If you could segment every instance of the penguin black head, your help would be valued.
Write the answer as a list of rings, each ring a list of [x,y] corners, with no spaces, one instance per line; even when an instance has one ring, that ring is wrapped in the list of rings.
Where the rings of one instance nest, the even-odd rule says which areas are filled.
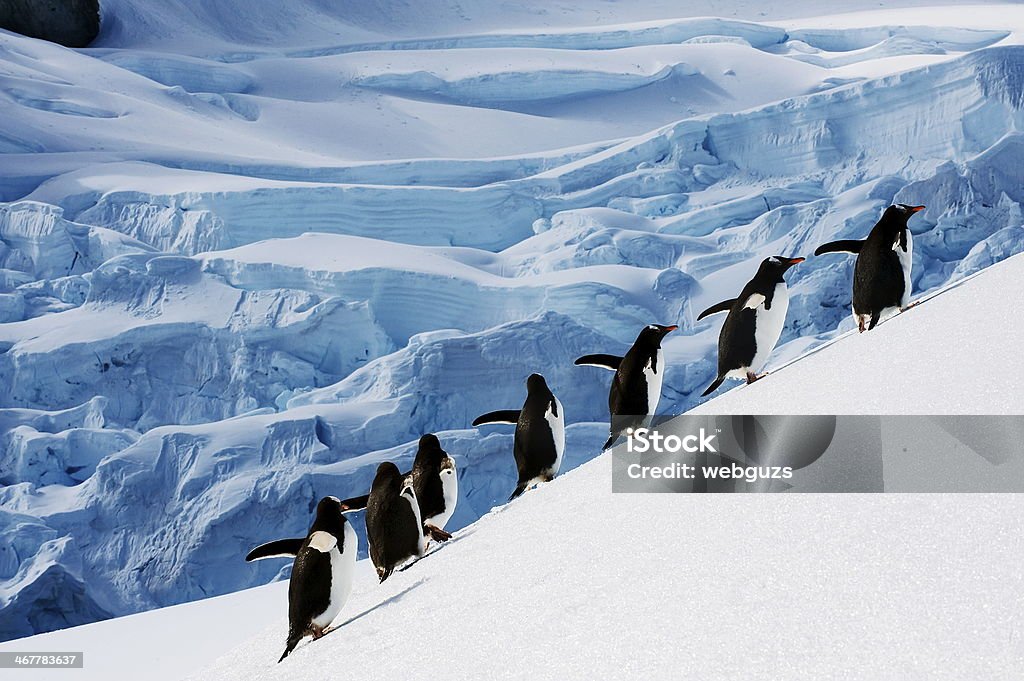
[[[401,481],[402,475],[397,466],[392,462],[384,462],[378,465],[373,484],[374,488],[380,484],[384,484],[389,483],[395,480]]]
[[[318,503],[314,522],[311,531],[317,530],[329,532],[335,536],[341,536],[346,520],[343,514],[344,507],[339,499],[333,496],[325,496]]]
[[[887,243],[890,239],[894,242],[898,239],[905,248],[906,242],[905,236],[908,221],[914,214],[925,209],[925,206],[912,206],[904,204],[894,204],[887,208],[873,230],[873,235],[879,229]]]
[[[418,450],[415,459],[414,468],[420,468],[424,466],[429,466],[432,468],[441,468],[449,456],[441,446],[439,439],[433,434],[425,434],[419,439]]]
[[[669,333],[679,328],[675,325],[670,325],[666,326],[657,324],[649,324],[642,329],[635,342],[635,345],[645,345],[654,348],[660,347],[663,338]]]
[[[784,275],[790,267],[805,261],[804,257],[790,258],[782,256],[772,256],[763,260],[754,279],[763,279],[767,281],[782,281]]]
[[[920,205],[915,206],[903,204],[894,204],[886,209],[883,215],[883,219],[887,218],[892,219],[900,219],[905,224],[910,217],[919,212],[925,210],[926,206]]]
[[[436,435],[429,433],[420,437],[418,444],[418,448],[420,451],[433,449],[440,450],[441,446],[440,442]]]
[[[543,392],[550,393],[550,389],[548,387],[545,379],[541,374],[533,373],[528,378],[526,383],[527,385],[528,393]]]

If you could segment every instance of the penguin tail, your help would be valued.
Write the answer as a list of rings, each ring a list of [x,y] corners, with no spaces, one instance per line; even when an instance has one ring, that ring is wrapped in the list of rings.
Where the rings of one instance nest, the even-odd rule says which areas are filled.
[[[526,489],[526,483],[519,483],[513,492],[510,496],[508,501],[511,501],[523,494]]]
[[[617,438],[617,434],[613,433],[609,437],[607,441],[604,444],[601,449],[602,452],[610,448]]]
[[[286,647],[281,657],[279,658],[278,663],[284,660],[295,648],[304,635],[300,632],[295,632],[294,630],[290,630],[286,643]]]
[[[719,375],[713,383],[702,393],[701,397],[706,396],[713,392],[721,385],[725,378],[725,375]]]

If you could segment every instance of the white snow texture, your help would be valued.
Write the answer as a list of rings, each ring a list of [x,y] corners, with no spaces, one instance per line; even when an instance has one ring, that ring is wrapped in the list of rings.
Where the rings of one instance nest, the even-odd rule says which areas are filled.
[[[576,356],[624,352],[646,323],[679,324],[666,341],[661,413],[688,411],[714,377],[721,316],[693,322],[706,306],[734,296],[767,255],[806,256],[827,240],[864,237],[890,202],[927,205],[912,221],[914,298],[939,291],[1024,250],[1024,8],[1011,4],[870,2],[862,10],[848,2],[616,2],[518,3],[106,0],[98,43],[75,51],[0,30],[0,549],[0,641],[236,591],[286,577],[283,561],[242,562],[246,550],[266,540],[304,534],[319,496],[364,494],[379,462],[410,466],[419,435],[435,431],[459,465],[459,505],[448,529],[465,528],[507,498],[515,483],[511,428],[469,429],[479,413],[522,405],[527,375],[541,372],[566,409],[565,472],[595,457],[607,431],[608,372],[572,366]],[[1022,646],[1018,610],[968,611],[992,584],[1021,591],[1010,564],[1022,547],[990,527],[972,540],[988,571],[965,575],[966,544],[939,555],[968,521],[941,501],[838,499],[822,514],[813,500],[723,501],[611,497],[607,462],[596,461],[474,524],[440,553],[376,590],[362,577],[340,619],[380,606],[288,662],[298,679],[344,661],[358,678],[393,678],[371,664],[399,664],[373,643],[397,625],[410,646],[456,640],[514,678],[584,677],[616,664],[616,675],[633,675],[666,647],[661,675],[718,660],[722,677],[741,672],[735,645],[778,651],[758,664],[781,664],[823,640],[834,646],[806,670],[912,655],[891,633],[899,623],[921,622],[922,672],[966,664],[953,650],[930,650],[960,615],[994,679]],[[1020,257],[936,297],[862,336],[849,335],[852,256],[810,258],[789,272],[789,312],[769,372],[832,340],[830,347],[701,408],[752,413],[1020,413],[1021,362],[996,350],[1020,346]],[[218,678],[269,678],[284,635],[277,624],[219,666]],[[922,522],[903,526],[926,554],[963,577],[914,580],[886,514],[910,513]],[[454,678],[474,676],[473,658],[437,651]],[[854,621],[806,623],[807,608],[845,608]],[[907,610],[874,610],[885,588],[903,589]],[[1013,500],[973,500],[979,513],[1020,513]],[[513,625],[537,614],[547,623],[542,641]],[[603,640],[603,656],[583,656],[580,646]],[[434,616],[453,628],[438,638],[427,625]],[[771,617],[782,623],[776,632],[747,624]],[[417,655],[407,679],[430,672]],[[857,632],[847,647],[834,645],[839,631]],[[485,572],[489,594],[466,582]],[[846,517],[862,502],[877,516]],[[924,600],[938,589],[940,616]],[[879,666],[876,678],[906,678]],[[991,631],[1013,617],[1018,629]]]

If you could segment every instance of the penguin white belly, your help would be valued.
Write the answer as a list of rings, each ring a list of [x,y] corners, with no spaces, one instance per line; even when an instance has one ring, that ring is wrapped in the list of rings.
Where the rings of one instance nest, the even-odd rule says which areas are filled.
[[[358,538],[351,524],[346,522],[344,526],[345,535],[344,540],[344,552],[339,552],[336,541],[329,551],[331,570],[331,576],[330,599],[326,611],[313,618],[313,623],[320,628],[327,628],[339,614],[351,593],[357,553],[358,553]]]
[[[647,390],[648,415],[652,416],[656,413],[660,398],[664,373],[663,352],[660,347],[656,353],[656,368],[649,363],[643,369]]]
[[[908,228],[906,236],[907,249],[906,253],[900,248],[898,239],[894,248],[903,271],[904,291],[900,303],[900,308],[906,308],[909,304],[912,291],[912,283],[911,276],[913,249],[913,237]]]
[[[422,520],[417,499],[414,491],[410,485],[407,489],[403,489],[401,497],[409,503],[415,517],[416,527],[421,528],[418,534],[418,543],[416,551],[416,556],[422,556],[426,547],[426,539],[422,531]]]
[[[554,402],[557,408],[557,417],[553,412],[550,406],[545,413],[545,418],[552,434],[555,451],[555,460],[550,470],[551,477],[556,476],[559,472],[563,457],[565,446],[565,440],[564,411],[562,405],[558,399],[554,397]]]
[[[785,283],[777,283],[774,293],[771,308],[766,310],[763,304],[757,307],[755,311],[755,338],[756,350],[749,368],[754,374],[762,371],[772,351],[780,338],[788,310],[788,290]]]
[[[440,529],[444,529],[454,512],[458,498],[458,481],[455,468],[443,469],[441,473],[442,492],[444,503],[444,511],[424,520],[424,524],[430,524]]]

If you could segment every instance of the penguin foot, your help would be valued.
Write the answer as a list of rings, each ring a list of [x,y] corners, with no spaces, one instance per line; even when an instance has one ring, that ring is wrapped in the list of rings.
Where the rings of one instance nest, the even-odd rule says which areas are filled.
[[[746,380],[748,385],[754,382],[760,378],[760,377],[756,375],[752,372],[748,371],[746,374]]]
[[[431,524],[426,524],[424,527],[431,539],[440,542],[446,541],[452,538],[452,534],[445,531]]]
[[[311,635],[313,640],[317,640],[323,637],[325,630],[321,628],[315,626],[311,628]]]
[[[919,305],[921,301],[916,301],[911,303],[905,307],[901,307],[900,310],[901,313],[906,311]]]
[[[858,317],[858,329],[859,333],[863,333],[865,330],[865,325],[864,318],[859,316]]]

